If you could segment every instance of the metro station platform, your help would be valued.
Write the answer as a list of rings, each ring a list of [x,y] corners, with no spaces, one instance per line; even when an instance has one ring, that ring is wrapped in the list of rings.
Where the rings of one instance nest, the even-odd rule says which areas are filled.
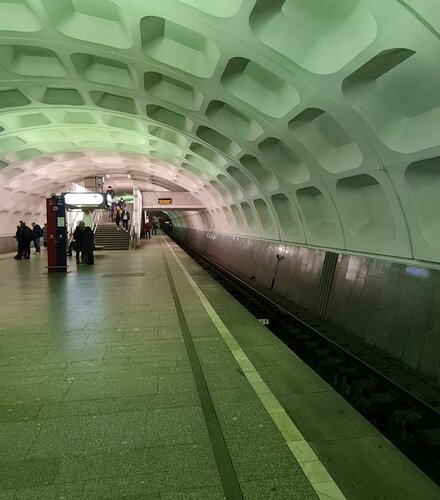
[[[135,251],[97,252],[94,266],[76,265],[72,258],[68,275],[45,275],[45,253],[26,261],[0,260],[1,289],[0,316],[0,500],[23,499],[98,499],[102,498],[183,499],[406,499],[440,499],[440,489],[433,483],[210,277],[165,236],[158,235]]]

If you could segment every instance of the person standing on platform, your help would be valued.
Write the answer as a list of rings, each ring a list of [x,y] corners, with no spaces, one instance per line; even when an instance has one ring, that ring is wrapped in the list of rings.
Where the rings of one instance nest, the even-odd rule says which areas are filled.
[[[77,226],[73,234],[74,246],[74,248],[76,252],[76,263],[81,263],[82,260],[84,260],[83,245],[84,233],[85,225],[83,221],[80,221]],[[81,256],[81,261],[80,258],[80,254]]]
[[[36,252],[34,253],[38,254],[40,253],[41,245],[41,241],[40,239],[42,235],[42,230],[40,225],[35,223],[36,222],[32,222],[31,226],[32,224],[33,239]]]
[[[23,247],[20,238],[19,239],[20,234],[22,221],[19,221],[19,225],[17,225],[16,234],[15,233],[15,238],[17,242],[17,253],[14,257],[15,260],[21,260],[23,256]]]
[[[127,233],[128,231],[128,225],[130,218],[130,214],[126,209],[122,211],[121,217],[123,228]]]
[[[94,248],[94,234],[90,226],[86,226],[84,230],[83,239],[83,260],[84,264],[89,265],[94,265],[94,256],[93,252]]]
[[[33,233],[31,229],[27,226],[25,222],[21,221],[20,225],[20,229],[18,237],[19,245],[21,242],[22,248],[22,252],[24,259],[30,259],[30,247],[31,243],[34,239]]]
[[[145,236],[146,239],[151,239],[151,233],[152,225],[149,221],[144,224]]]

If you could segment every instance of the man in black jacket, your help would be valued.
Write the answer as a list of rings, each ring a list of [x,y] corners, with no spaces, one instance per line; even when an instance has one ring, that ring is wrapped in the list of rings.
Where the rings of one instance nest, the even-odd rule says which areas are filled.
[[[83,221],[80,221],[77,226],[73,234],[74,246],[74,248],[76,252],[76,262],[80,264],[84,257],[83,250],[83,244],[85,224]],[[80,258],[80,253],[81,255],[81,261]]]
[[[42,230],[40,225],[35,223],[36,222],[32,222],[31,226],[32,224],[33,239],[36,252],[38,255],[40,252],[40,245],[41,241],[40,239],[42,236]]]
[[[34,238],[32,230],[27,226],[25,222],[20,221],[20,226],[17,231],[18,251],[16,258],[18,260],[22,258],[22,257],[26,259],[30,259],[30,245]]]
[[[17,225],[16,234],[15,233],[15,238],[17,242],[17,253],[15,257],[14,255],[14,259],[18,260],[22,259],[23,253],[23,249],[22,244],[19,238],[20,233],[21,229],[21,225],[23,221],[19,221],[19,225]]]

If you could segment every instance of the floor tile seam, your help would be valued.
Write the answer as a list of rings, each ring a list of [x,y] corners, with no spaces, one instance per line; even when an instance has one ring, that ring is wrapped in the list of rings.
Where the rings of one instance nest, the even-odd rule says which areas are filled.
[[[334,490],[338,494],[337,498],[341,500],[345,498],[338,486],[327,470],[315,454],[312,448],[291,419],[281,404],[264,381],[248,358],[244,351],[233,336],[198,285],[187,270],[172,247],[166,239],[165,242],[176,262],[205,308],[219,332],[235,358],[263,405],[266,409],[283,437],[289,449],[303,471],[318,496],[319,492],[315,486],[321,482],[316,482],[307,468],[301,460],[301,454],[297,453],[288,443],[299,441],[306,443],[308,453],[316,457],[316,461],[319,465],[327,474]]]

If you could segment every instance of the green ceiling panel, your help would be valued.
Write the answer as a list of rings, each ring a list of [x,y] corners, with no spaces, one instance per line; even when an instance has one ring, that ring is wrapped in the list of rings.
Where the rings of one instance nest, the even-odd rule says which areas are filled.
[[[99,91],[93,91],[90,95],[95,105],[103,108],[112,110],[118,112],[129,113],[136,114],[136,109],[134,100],[130,98]]]
[[[41,102],[46,104],[53,105],[63,105],[74,106],[86,104],[84,100],[80,93],[76,89],[68,88],[48,87],[41,98]]]
[[[307,241],[319,245],[337,246],[340,245],[338,234],[338,220],[336,210],[322,190],[314,186],[297,190],[296,195],[301,213],[306,223],[306,234],[308,237]]]
[[[21,147],[25,145],[26,143],[27,142],[19,137],[13,136],[8,136],[6,137],[0,137],[0,153],[3,154]]]
[[[149,134],[157,138],[170,143],[175,144],[181,147],[186,146],[189,140],[183,135],[179,133],[162,127],[156,126],[149,126],[148,129]]]
[[[255,213],[248,202],[242,202],[240,205],[246,220],[246,221],[250,236],[254,236],[258,237],[262,235],[261,234],[260,226],[256,217]]]
[[[0,108],[5,108],[21,106],[27,105],[31,103],[31,102],[22,92],[17,89],[10,89],[6,90],[0,90]]]
[[[440,85],[440,76],[429,60],[412,50],[399,48],[381,52],[345,79],[343,87],[345,94],[366,121],[370,123],[380,140],[392,149],[405,153],[412,153],[421,149],[438,145],[438,131],[435,125],[440,117],[440,94],[437,89]]]
[[[303,239],[300,216],[291,200],[283,193],[279,193],[272,196],[271,201],[279,221],[279,225],[282,239],[288,241],[297,241]]]
[[[232,193],[235,199],[241,199],[244,197],[242,192],[239,188],[238,184],[234,182],[230,178],[223,174],[219,174],[218,176],[217,174],[217,179]]]
[[[73,150],[77,148],[78,147],[75,143],[71,142],[61,142],[57,143],[48,143],[44,145],[44,151],[48,153],[55,153],[65,151]]]
[[[231,157],[237,156],[241,151],[240,146],[231,140],[214,130],[208,127],[203,126],[198,128],[196,133],[198,137],[213,147],[220,150],[222,152]]]
[[[263,141],[258,145],[259,149],[263,155],[263,157],[279,175],[284,180],[294,185],[305,183],[310,181],[310,172],[305,164],[288,146],[278,139],[270,137]]]
[[[253,201],[261,226],[262,232],[269,238],[275,239],[280,236],[277,233],[277,227],[267,204],[263,199],[259,198]]]
[[[42,153],[42,151],[38,149],[34,148],[26,148],[19,151],[9,153],[9,154],[5,155],[5,158],[11,163],[16,163],[33,158],[33,157],[38,156]]]
[[[210,163],[215,165],[219,167],[224,167],[227,163],[226,159],[211,148],[205,146],[198,143],[191,143],[190,150],[202,157]]]
[[[194,75],[198,77],[207,78],[212,76],[220,56],[219,50],[214,43],[197,33],[179,24],[174,23],[163,18],[151,16],[142,19],[140,24],[142,45],[147,55],[160,62]]]
[[[193,127],[193,122],[189,118],[182,114],[176,113],[160,106],[152,105],[147,105],[147,115],[154,120],[164,125],[179,129],[186,132],[190,132]]]
[[[138,121],[124,116],[112,115],[103,115],[103,122],[107,125],[111,127],[141,132],[143,131],[142,124]]]
[[[273,118],[281,118],[299,104],[300,100],[300,96],[296,90],[278,77],[259,65],[247,59],[241,58],[235,58],[230,60],[223,74],[222,79],[223,86],[232,94],[243,101],[247,103],[257,110]]]
[[[131,34],[123,19],[122,10],[117,4],[109,0],[101,0],[97,1],[85,0],[41,0],[46,9],[51,22],[65,35],[81,41],[97,43],[115,48],[129,48],[132,44],[132,39]]]
[[[44,130],[46,129],[37,129],[31,130],[23,133],[23,136],[27,141],[39,143],[52,142],[62,141],[66,139],[66,135],[60,130],[54,129]]]
[[[440,36],[440,4],[431,0],[386,1],[368,0],[0,0],[0,199],[9,199],[6,210],[17,215],[44,212],[45,186],[61,186],[89,175],[110,175],[127,192],[134,181],[143,189],[191,190],[206,208],[195,216],[187,214],[182,220],[195,229],[220,230],[239,234],[391,258],[440,263],[440,242],[437,235],[440,224],[439,196],[440,120]],[[22,205],[27,194],[34,194],[32,208]],[[13,231],[12,218],[2,219],[7,230]]]
[[[227,168],[227,172],[240,186],[247,195],[251,197],[256,197],[259,193],[259,189],[256,183],[253,182],[248,176],[243,173],[243,171],[236,167],[232,166]]]
[[[249,155],[245,155],[240,158],[240,162],[247,172],[251,173],[255,177],[258,182],[263,188],[266,192],[271,192],[279,189],[279,183],[275,176],[266,170],[259,162],[255,156]]]
[[[76,53],[71,56],[72,61],[77,71],[81,77],[88,81],[125,88],[135,88],[135,83],[131,71],[128,65],[113,59],[106,58],[90,54]]]
[[[207,161],[206,160],[191,154],[187,154],[184,159],[189,163],[202,171],[211,175],[216,175],[214,174],[218,171],[217,170],[216,166]]]
[[[1,64],[9,71],[16,74],[25,76],[46,77],[58,78],[67,76],[69,73],[54,51],[43,47],[20,45],[5,45],[0,47],[0,56]]]
[[[419,227],[424,237],[433,249],[440,249],[440,233],[438,223],[440,216],[440,157],[436,157],[411,163],[406,169],[404,176],[411,198],[413,202]]]
[[[349,227],[355,238],[361,241],[369,242],[379,244],[387,243],[394,240],[396,236],[396,226],[394,220],[385,192],[376,179],[368,175],[363,174],[355,176],[343,178],[338,181],[337,186],[339,198],[344,206],[349,218]]]
[[[377,27],[374,18],[362,2],[358,0],[313,0],[257,0],[250,18],[251,28],[261,42],[284,55],[297,64],[305,69],[318,74],[327,74],[335,72],[340,69],[374,41],[377,33]]]
[[[263,128],[257,121],[252,119],[244,113],[233,107],[221,101],[211,101],[206,111],[207,118],[220,128],[229,132],[233,136],[237,135],[240,139],[252,141],[256,140],[263,132]]]
[[[58,121],[65,124],[80,125],[91,125],[98,124],[98,119],[95,114],[90,112],[84,111],[61,111],[61,112],[58,118]]]
[[[160,73],[154,72],[150,72],[144,74],[144,86],[146,91],[151,95],[156,98],[190,110],[196,111],[199,110],[203,102],[203,96],[200,91],[190,85]]]
[[[23,32],[35,32],[40,30],[42,26],[39,22],[37,17],[34,12],[27,3],[20,0],[0,0],[0,30],[8,32],[10,31]]]
[[[48,125],[52,123],[48,116],[45,113],[31,112],[20,114],[8,114],[1,118],[3,122],[8,129],[22,129],[38,127]]]

